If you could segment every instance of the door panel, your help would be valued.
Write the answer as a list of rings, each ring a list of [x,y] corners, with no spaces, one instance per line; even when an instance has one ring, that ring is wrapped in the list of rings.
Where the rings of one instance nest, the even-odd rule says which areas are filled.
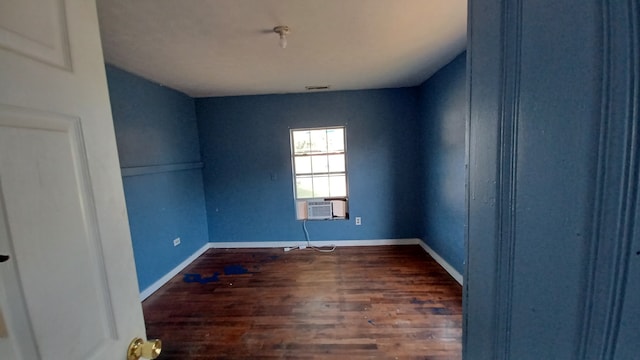
[[[77,343],[70,358],[90,358],[107,341],[114,338],[115,327],[111,305],[108,300],[106,276],[96,219],[93,197],[91,193],[82,134],[79,127],[80,119],[0,106],[0,172],[2,176],[0,190],[2,194],[4,214],[10,225],[5,247],[12,249],[16,278],[4,278],[5,283],[16,282],[13,286],[22,288],[20,292],[5,295],[11,303],[24,302],[26,313],[15,316],[20,323],[28,324],[33,333],[22,337],[34,336],[37,349],[46,349],[47,354],[55,358],[61,358],[67,354],[68,344]],[[82,295],[83,302],[68,301],[67,296]],[[53,278],[56,284],[55,288],[47,285]],[[71,331],[57,331],[62,326]]]
[[[2,0],[0,7],[0,160],[0,254],[10,254],[10,260],[0,264],[0,310],[6,323],[7,337],[0,337],[0,354],[8,359],[106,359],[123,358],[132,337],[145,335],[128,225],[109,103],[95,6],[94,2],[83,0]]]
[[[70,68],[70,61],[68,47],[68,37],[64,9],[62,0],[3,0],[0,10],[0,46],[40,61],[65,68]]]

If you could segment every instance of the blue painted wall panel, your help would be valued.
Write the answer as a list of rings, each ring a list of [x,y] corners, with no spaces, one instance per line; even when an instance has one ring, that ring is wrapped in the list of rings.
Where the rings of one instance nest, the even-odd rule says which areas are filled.
[[[464,228],[466,213],[465,194],[465,120],[467,108],[466,79],[466,52],[465,51],[420,86],[420,111],[422,144],[420,148],[422,177],[423,201],[424,206],[422,219],[421,238],[435,251],[459,272],[463,273],[465,254]]]
[[[469,44],[470,90],[467,276],[465,280],[464,357],[470,359],[632,359],[638,355],[637,328],[639,291],[637,285],[637,238],[637,214],[639,174],[638,117],[638,1],[620,2],[587,2],[575,0],[478,0],[470,3]]]
[[[186,95],[174,90],[151,82],[112,66],[106,65],[109,84],[111,105],[114,119],[117,144],[121,167],[147,166],[152,165],[169,164],[200,161],[199,145],[194,103],[193,99]]]
[[[145,175],[124,177],[123,180],[137,272],[141,291],[145,289],[170,271],[204,245],[207,241],[206,217],[204,209],[204,204],[201,169],[188,170]],[[173,239],[181,237],[181,244],[174,248]]]
[[[540,0],[523,2],[519,90],[517,115],[517,196],[515,200],[515,246],[513,252],[513,278],[527,281],[513,281],[511,357],[526,359],[532,348],[537,347],[536,358],[569,358],[576,353],[577,344],[581,341],[581,329],[584,280],[588,246],[584,236],[590,233],[593,225],[593,193],[595,186],[600,114],[600,78],[601,70],[599,42],[595,41],[601,30],[597,22],[601,18],[596,5],[575,0],[567,1]]]
[[[241,241],[274,241],[303,240],[302,222],[295,220],[290,153],[289,128],[297,128],[347,125],[347,158],[351,220],[307,222],[311,240],[332,240],[418,237],[419,229],[415,214],[419,210],[418,189],[418,174],[415,169],[418,162],[417,109],[417,92],[415,88],[363,91],[352,91],[311,94],[276,95],[211,98],[196,99],[196,106],[204,167],[204,179],[210,240],[216,242]],[[362,226],[354,226],[354,216],[362,216]]]
[[[178,265],[208,241],[201,168],[124,177],[123,182],[140,290],[145,289]],[[153,83],[107,64],[107,78],[121,167],[138,167],[173,164],[190,164],[200,161],[198,132],[193,99],[176,91]],[[172,240],[181,237],[181,245],[174,247]]]

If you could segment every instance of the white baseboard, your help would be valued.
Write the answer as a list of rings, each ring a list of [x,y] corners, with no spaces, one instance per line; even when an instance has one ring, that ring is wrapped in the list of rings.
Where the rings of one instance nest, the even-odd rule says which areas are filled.
[[[145,289],[140,294],[140,301],[144,300],[165,284],[209,249],[214,248],[284,248],[288,247],[293,248],[299,246],[307,246],[308,244],[304,241],[278,241],[276,242],[210,242],[204,245],[181,263],[161,278]],[[462,275],[458,272],[440,256],[420,239],[416,238],[407,238],[403,239],[380,239],[366,240],[310,241],[311,245],[319,247],[332,246],[342,247],[345,246],[377,246],[400,245],[419,245],[460,284],[462,285],[463,281]]]
[[[139,294],[140,302],[144,300],[156,291],[189,265],[196,259],[209,249],[211,243],[207,243],[199,249],[177,266],[161,278],[145,289]]]
[[[338,247],[349,246],[372,246],[395,245],[413,245],[421,243],[421,240],[417,238],[408,238],[404,239],[384,239],[362,240],[340,240],[334,241],[330,240],[310,241],[311,245],[321,247],[334,245]],[[303,246],[308,246],[307,242],[303,241],[278,241],[276,242],[215,242],[209,243],[210,248],[279,248]]]
[[[423,241],[420,241],[419,244],[437,263],[441,266],[461,285],[463,285],[463,276],[452,266],[444,259],[431,248]]]

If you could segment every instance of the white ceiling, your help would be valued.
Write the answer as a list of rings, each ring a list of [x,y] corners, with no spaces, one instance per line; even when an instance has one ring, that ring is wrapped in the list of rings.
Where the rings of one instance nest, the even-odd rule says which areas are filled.
[[[106,62],[194,97],[305,92],[306,85],[330,85],[332,90],[347,90],[417,86],[465,49],[466,40],[467,0],[154,0],[97,0],[103,46]],[[272,30],[275,25],[288,25],[291,29],[286,50],[279,47],[278,36]]]

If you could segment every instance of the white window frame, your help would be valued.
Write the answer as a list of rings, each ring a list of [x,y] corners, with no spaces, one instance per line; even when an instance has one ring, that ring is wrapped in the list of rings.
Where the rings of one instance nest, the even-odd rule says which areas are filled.
[[[290,151],[292,170],[293,193],[296,206],[296,218],[299,220],[309,220],[307,212],[307,203],[313,201],[330,201],[334,210],[333,219],[348,219],[348,208],[349,186],[348,178],[347,149],[347,131],[346,126],[325,126],[327,127],[300,128],[290,129]],[[329,130],[332,129],[342,129],[343,135],[343,141],[344,149],[340,152],[323,152],[314,154],[298,155],[295,154],[295,148],[293,133],[299,131],[322,130]],[[312,197],[299,197],[297,191],[297,176],[304,175],[337,175],[335,174],[344,175],[345,179],[345,196]],[[335,155],[342,154],[344,157],[345,166],[343,171],[312,172],[308,173],[297,173],[296,168],[296,157],[303,157],[317,155]]]

